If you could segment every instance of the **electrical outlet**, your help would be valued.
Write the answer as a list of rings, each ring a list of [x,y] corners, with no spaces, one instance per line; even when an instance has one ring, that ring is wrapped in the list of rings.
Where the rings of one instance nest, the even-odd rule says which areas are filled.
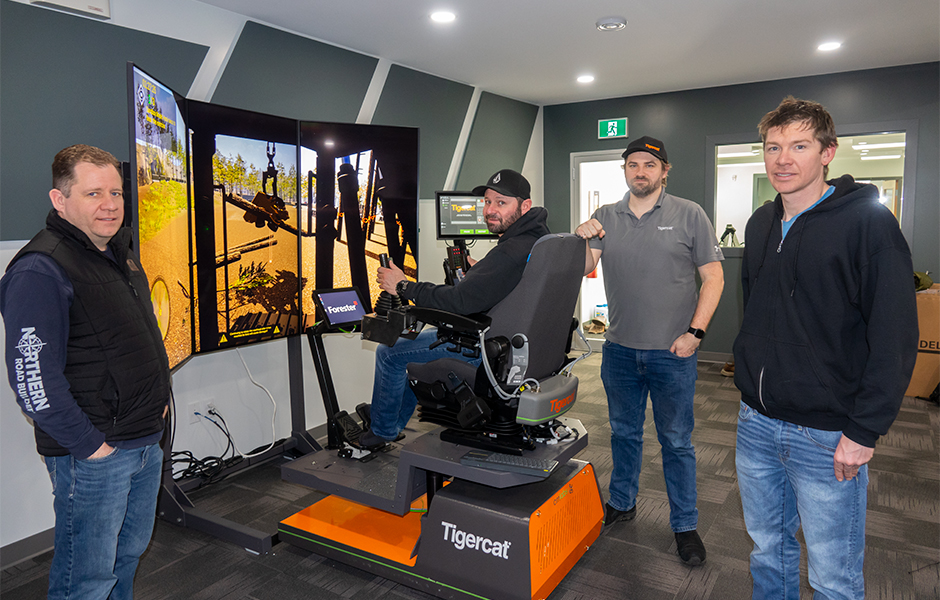
[[[210,416],[209,411],[215,409],[214,399],[212,398],[189,403],[189,414],[190,424],[195,424],[202,420],[204,416]]]
[[[190,424],[197,424],[201,417],[195,413],[202,413],[201,407],[198,402],[194,402],[189,404],[189,409],[188,411]]]

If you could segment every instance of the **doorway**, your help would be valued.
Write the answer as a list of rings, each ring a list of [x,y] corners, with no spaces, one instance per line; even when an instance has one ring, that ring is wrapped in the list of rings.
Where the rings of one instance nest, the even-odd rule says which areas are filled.
[[[570,153],[571,181],[571,232],[575,231],[578,225],[589,219],[598,206],[619,202],[627,190],[622,168],[623,162],[621,155],[625,149]],[[596,318],[604,323],[608,323],[607,303],[603,280],[603,269],[598,265],[596,271],[583,279],[576,315],[593,349],[600,350],[604,340],[604,334],[595,327],[593,333],[587,333],[588,325]]]

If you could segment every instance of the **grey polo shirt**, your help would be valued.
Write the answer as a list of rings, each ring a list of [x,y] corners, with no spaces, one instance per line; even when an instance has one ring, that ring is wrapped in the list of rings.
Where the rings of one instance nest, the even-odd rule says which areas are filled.
[[[698,290],[695,277],[697,267],[723,259],[713,227],[701,206],[691,201],[673,196],[663,191],[655,207],[639,219],[629,209],[629,191],[619,203],[599,207],[592,216],[604,226],[604,239],[592,238],[589,247],[603,251],[601,257],[610,324],[606,337],[608,341],[635,349],[668,349],[677,338],[688,330],[698,301]]]

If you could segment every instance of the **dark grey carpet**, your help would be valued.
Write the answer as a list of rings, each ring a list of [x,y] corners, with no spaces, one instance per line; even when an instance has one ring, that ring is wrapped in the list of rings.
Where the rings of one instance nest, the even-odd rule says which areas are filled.
[[[734,469],[735,428],[739,397],[730,378],[719,375],[720,365],[701,363],[696,396],[696,428],[693,438],[697,453],[700,532],[708,551],[708,561],[700,568],[688,568],[675,556],[675,544],[668,523],[668,504],[651,412],[647,414],[644,460],[636,521],[615,524],[607,530],[550,596],[551,600],[611,599],[742,600],[752,597],[747,558],[752,545],[745,531]],[[900,415],[888,435],[880,441],[871,465],[866,540],[866,597],[873,600],[937,600],[940,596],[940,416],[936,405],[906,397]],[[135,586],[137,599],[261,600],[342,599],[364,600],[423,599],[431,596],[283,543],[276,545],[270,555],[257,556],[208,536],[158,520],[152,544],[141,561]],[[279,521],[323,497],[317,492],[281,481],[278,465],[269,463],[192,494],[198,507],[259,529],[274,532]],[[605,493],[611,467],[606,399],[599,377],[600,355],[594,355],[575,369],[581,380],[578,402],[571,413],[582,421],[591,435],[591,445],[578,457],[593,463]],[[51,551],[2,572],[0,588],[4,600],[44,598]],[[804,561],[802,597],[809,600]]]

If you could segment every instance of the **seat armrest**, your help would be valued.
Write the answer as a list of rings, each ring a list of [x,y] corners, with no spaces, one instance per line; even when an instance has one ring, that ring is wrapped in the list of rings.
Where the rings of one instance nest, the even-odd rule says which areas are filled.
[[[387,315],[383,316],[372,314],[365,315],[361,322],[361,338],[373,341],[392,347],[401,336],[407,339],[414,339],[425,324],[410,313],[414,307],[406,306],[396,309],[389,310]]]
[[[433,325],[441,329],[448,329],[458,333],[478,333],[484,331],[490,326],[491,320],[487,315],[481,313],[465,316],[437,309],[415,306],[410,308],[410,314],[417,320],[429,325]]]

